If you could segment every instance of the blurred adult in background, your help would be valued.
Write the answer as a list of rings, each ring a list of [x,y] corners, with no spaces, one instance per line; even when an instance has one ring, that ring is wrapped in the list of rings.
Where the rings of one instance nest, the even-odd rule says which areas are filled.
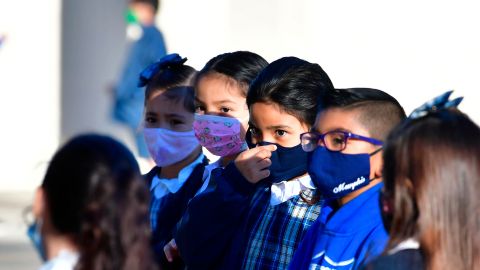
[[[149,243],[150,239],[148,216],[149,193],[140,176],[139,168],[134,157],[128,149],[118,142],[108,137],[97,135],[82,135],[73,139],[56,152],[51,161],[42,184],[37,190],[34,201],[33,212],[36,222],[29,231],[37,249],[46,262],[40,270],[59,269],[65,270],[72,269],[156,269]]]
[[[365,269],[387,269],[391,270],[402,269],[480,269],[480,201],[478,195],[480,188],[480,128],[464,114],[453,108],[439,109],[444,101],[430,107],[431,111],[416,111],[425,116],[408,120],[393,131],[387,141],[384,154],[384,188],[381,202],[385,225],[390,234],[390,238],[386,253],[367,265]]]
[[[166,54],[166,49],[163,35],[155,25],[155,17],[159,7],[159,0],[130,0],[129,7],[126,17],[127,23],[127,36],[129,43],[129,51],[119,79],[113,89],[114,101],[113,116],[115,120],[127,126],[132,132],[136,143],[139,157],[147,157],[149,156],[142,132],[138,132],[138,126],[142,118],[144,103],[144,90],[137,87],[138,75],[144,68],[157,61]]]

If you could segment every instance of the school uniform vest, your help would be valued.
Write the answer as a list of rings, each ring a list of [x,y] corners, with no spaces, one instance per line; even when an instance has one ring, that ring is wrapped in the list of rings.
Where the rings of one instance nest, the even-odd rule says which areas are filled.
[[[191,198],[192,199],[203,183],[203,175],[205,167],[208,163],[208,159],[205,157],[202,162],[196,166],[181,188],[175,193],[169,193],[160,199],[160,206],[157,215],[158,225],[152,233],[152,245],[157,258],[159,261],[163,269],[183,269],[183,263],[179,262],[175,264],[169,263],[166,259],[163,249],[166,244],[173,238],[173,234],[176,228],[176,225],[183,215]],[[160,173],[161,169],[160,167],[155,167],[149,172],[145,176],[148,186],[150,186],[154,177]]]

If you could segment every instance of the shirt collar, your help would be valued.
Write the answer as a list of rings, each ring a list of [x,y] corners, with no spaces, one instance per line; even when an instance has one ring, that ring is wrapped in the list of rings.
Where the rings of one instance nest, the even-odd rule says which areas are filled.
[[[277,205],[289,200],[291,198],[300,194],[302,191],[316,189],[309,175],[307,175],[288,181],[284,181],[277,183],[273,183],[271,187],[271,192],[270,205],[273,206]]]
[[[181,169],[179,173],[177,178],[168,179],[164,178],[160,178],[156,175],[152,180],[150,191],[154,191],[155,197],[159,198],[162,197],[168,193],[175,193],[182,187],[193,171],[195,167],[203,162],[204,156],[202,152],[198,158],[188,165]]]
[[[419,249],[420,247],[420,243],[414,238],[409,238],[401,242],[396,246],[392,249],[388,251],[388,254],[391,255],[403,250],[410,249]]]

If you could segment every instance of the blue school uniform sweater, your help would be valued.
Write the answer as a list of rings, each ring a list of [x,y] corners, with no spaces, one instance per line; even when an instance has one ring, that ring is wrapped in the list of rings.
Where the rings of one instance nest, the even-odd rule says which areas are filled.
[[[318,269],[327,270],[332,269],[343,270],[356,269],[365,262],[367,262],[377,256],[383,251],[388,239],[388,236],[382,223],[379,201],[379,191],[384,183],[379,183],[352,200],[337,210],[334,207],[333,201],[327,201],[322,208],[322,212],[319,218],[310,229],[296,252],[290,265],[289,269],[293,270],[300,269]]]
[[[187,207],[188,203],[203,183],[203,175],[205,167],[208,163],[208,159],[204,156],[202,163],[196,165],[192,172],[183,185],[176,193],[170,193],[164,196],[159,199],[155,199],[153,193],[152,196],[150,210],[152,215],[156,215],[156,225],[152,232],[152,244],[157,258],[162,266],[162,269],[182,269],[183,267],[182,263],[173,265],[168,262],[163,251],[163,247],[173,238],[173,234],[176,227],[176,223],[180,220]],[[153,178],[160,173],[161,167],[154,167],[150,172],[145,175],[146,182],[150,186]]]
[[[209,185],[206,190],[194,197],[190,202],[182,219],[178,224],[175,239],[181,255],[188,269],[286,269],[298,245],[309,227],[318,217],[320,210],[320,204],[309,205],[301,199],[299,195],[291,198],[287,201],[274,206],[270,206],[270,183],[263,182],[253,185],[246,180],[232,163],[224,169],[213,169]],[[309,190],[303,194],[310,199],[314,192]]]

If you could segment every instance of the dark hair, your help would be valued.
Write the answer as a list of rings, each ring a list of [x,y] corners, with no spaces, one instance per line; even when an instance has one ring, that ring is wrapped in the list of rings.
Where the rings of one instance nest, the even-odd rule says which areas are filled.
[[[153,7],[155,14],[159,9],[160,5],[160,1],[158,0],[131,0],[130,3],[142,3],[147,4]]]
[[[414,120],[409,120],[395,128],[388,138],[384,153],[384,187],[383,196],[392,205],[389,224],[390,239],[387,247],[392,248],[407,238],[414,237],[419,240],[421,250],[425,257],[427,269],[474,269],[480,264],[480,221],[480,205],[478,195],[480,188],[480,128],[465,115],[457,110],[448,110],[444,109]]]
[[[47,170],[42,186],[45,193],[46,205],[52,225],[58,233],[71,236],[79,247],[80,257],[76,269],[146,269],[154,265],[150,256],[148,212],[149,194],[145,184],[141,179],[139,169],[135,159],[129,150],[125,146],[109,137],[97,135],[82,135],[72,139],[56,152]]]
[[[259,55],[248,51],[235,51],[237,52],[232,52],[221,54],[209,60],[198,74],[195,85],[204,77],[209,74],[216,73],[224,75],[231,79],[240,86],[243,91],[242,93],[245,97],[247,95],[248,87],[262,69],[268,65],[267,61]]]
[[[402,107],[395,98],[383,91],[377,89],[365,88],[349,88],[347,89],[335,89],[323,97],[318,108],[319,112],[333,108],[340,108],[346,110],[355,110],[358,114],[358,120],[369,132],[372,137],[380,140],[384,140],[392,129],[406,117],[405,113]]]
[[[314,124],[317,109],[318,101],[325,93],[334,90],[333,85],[328,76],[320,66],[295,57],[285,57],[277,60],[268,65],[257,77],[251,84],[247,97],[247,105],[250,106],[257,102],[272,103],[278,104],[280,108],[295,116],[301,121],[311,126]]]
[[[165,90],[165,97],[175,102],[179,102],[183,100],[183,105],[185,109],[193,113],[195,111],[194,104],[194,94],[193,83],[197,72],[193,67],[180,63],[172,63],[171,65],[167,65],[159,70],[148,82],[145,91],[145,105],[154,92]]]

